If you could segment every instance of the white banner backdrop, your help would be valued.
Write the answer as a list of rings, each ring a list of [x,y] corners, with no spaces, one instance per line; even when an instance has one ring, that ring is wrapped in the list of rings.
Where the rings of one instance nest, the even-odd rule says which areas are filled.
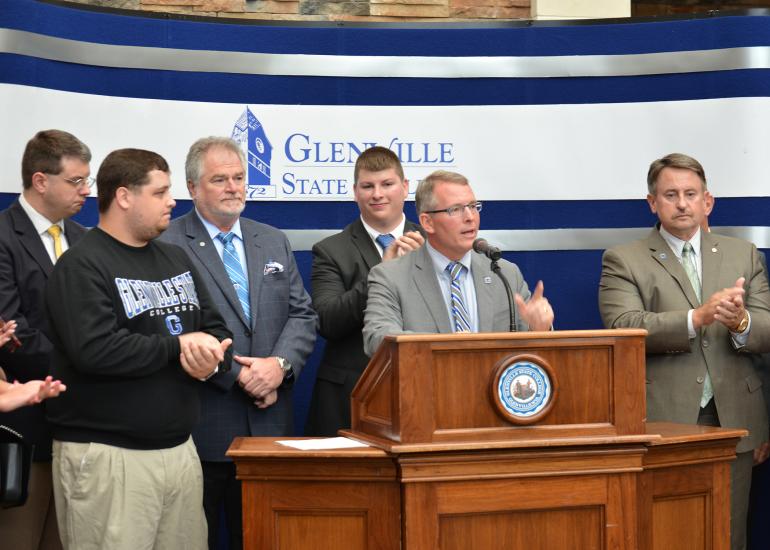
[[[551,200],[634,199],[644,197],[649,161],[673,151],[690,154],[704,163],[712,192],[717,196],[766,196],[770,171],[770,98],[747,98],[613,104],[431,107],[375,106],[251,105],[139,99],[92,95],[5,84],[0,84],[0,112],[5,123],[0,136],[0,192],[19,192],[20,158],[26,141],[39,129],[58,128],[72,132],[92,148],[94,175],[106,153],[117,148],[136,147],[157,151],[170,161],[175,198],[188,198],[184,180],[184,159],[189,145],[197,138],[210,135],[235,135],[248,154],[250,194],[253,199],[298,200],[342,200],[352,197],[353,164],[360,150],[375,144],[389,147],[400,155],[413,190],[418,180],[437,168],[466,174],[480,200]]]

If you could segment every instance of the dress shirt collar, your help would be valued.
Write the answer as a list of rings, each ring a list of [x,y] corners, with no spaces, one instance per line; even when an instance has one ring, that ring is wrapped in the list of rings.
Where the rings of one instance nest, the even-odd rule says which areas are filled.
[[[222,232],[222,231],[213,224],[204,218],[196,208],[195,212],[198,217],[209,235],[213,242],[215,240],[217,235]],[[233,226],[230,230],[237,238],[243,241],[242,233],[240,223],[240,218],[238,218]]]
[[[364,221],[363,217],[360,218],[363,225],[370,237],[381,257],[383,256],[383,251],[377,243],[376,238],[382,234],[391,234],[396,240],[403,235],[406,221],[405,215],[402,214],[401,220],[399,223],[393,230],[382,233],[373,228]]]
[[[670,233],[661,225],[659,231],[664,240],[665,240],[678,259],[682,260],[682,252],[684,245],[688,241],[684,241],[675,236]],[[697,260],[700,261],[701,249],[701,230],[700,227],[689,241],[693,248],[694,253]]]
[[[430,256],[434,267],[434,269],[439,276],[450,276],[445,272],[447,265],[453,261],[449,259],[432,247],[427,240],[424,245]],[[471,260],[473,252],[470,249],[459,261],[462,265],[466,267],[467,272],[466,276],[470,276],[471,272]]]
[[[54,223],[41,214],[28,202],[23,193],[19,194],[19,201],[20,205],[31,221],[37,233],[42,237],[52,225],[58,225],[61,229],[64,235],[64,223],[62,219]]]

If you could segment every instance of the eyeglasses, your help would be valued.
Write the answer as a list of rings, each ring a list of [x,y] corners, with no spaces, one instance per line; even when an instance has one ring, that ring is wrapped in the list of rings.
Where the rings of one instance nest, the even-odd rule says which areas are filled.
[[[463,213],[465,209],[469,209],[472,213],[473,209],[477,212],[481,212],[482,208],[482,201],[477,201],[462,205],[456,205],[443,209],[427,211],[424,213],[433,214],[445,212],[450,216],[455,216],[462,211]]]
[[[56,174],[47,174],[50,175],[56,175],[66,182],[70,184],[79,189],[86,188],[92,188],[96,182],[96,179],[93,177],[83,177],[69,178],[65,178]]]

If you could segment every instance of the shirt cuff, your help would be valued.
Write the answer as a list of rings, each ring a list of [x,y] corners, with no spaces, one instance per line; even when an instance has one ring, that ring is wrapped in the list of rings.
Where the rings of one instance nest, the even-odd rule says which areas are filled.
[[[694,309],[690,309],[687,315],[687,319],[688,333],[689,339],[694,339],[696,336],[696,332],[694,328],[693,321],[693,317]]]

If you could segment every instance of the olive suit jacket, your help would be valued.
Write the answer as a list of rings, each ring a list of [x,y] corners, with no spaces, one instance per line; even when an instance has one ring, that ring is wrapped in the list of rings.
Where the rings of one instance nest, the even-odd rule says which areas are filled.
[[[728,329],[718,322],[700,328],[693,340],[689,338],[686,313],[700,305],[685,270],[656,227],[647,238],[609,249],[604,253],[599,292],[599,308],[606,328],[642,328],[648,331],[646,344],[647,420],[652,421],[668,421],[692,424],[697,422],[705,374],[710,373],[720,423],[723,427],[746,428],[751,433],[738,444],[738,453],[752,450],[768,439],[768,418],[760,380],[750,353],[768,351],[770,347],[770,293],[757,248],[747,241],[703,232],[701,236],[702,296],[705,301],[718,290],[733,286],[739,277],[745,277],[745,305],[751,316],[750,333],[745,347],[736,350]]]

